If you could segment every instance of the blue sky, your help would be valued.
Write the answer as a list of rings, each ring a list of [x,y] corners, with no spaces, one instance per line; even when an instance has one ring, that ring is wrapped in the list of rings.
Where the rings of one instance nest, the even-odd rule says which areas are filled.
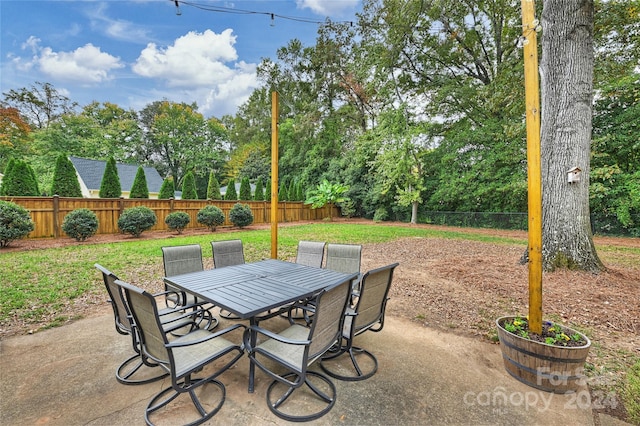
[[[322,22],[327,16],[336,21],[355,21],[355,13],[361,8],[361,0],[189,0],[187,3],[236,11],[263,12],[256,14],[242,14],[206,11],[180,2],[180,16],[173,0],[47,1],[19,0],[0,0],[0,91],[4,93],[40,82],[49,82],[61,93],[83,106],[93,101],[115,103],[124,108],[141,109],[150,102],[165,99],[177,102],[197,102],[200,112],[207,117],[233,114],[259,84],[254,71],[262,58],[275,58],[277,49],[296,37],[306,45],[314,45],[318,24],[293,21],[278,16],[299,17]],[[271,13],[275,14],[272,26]]]

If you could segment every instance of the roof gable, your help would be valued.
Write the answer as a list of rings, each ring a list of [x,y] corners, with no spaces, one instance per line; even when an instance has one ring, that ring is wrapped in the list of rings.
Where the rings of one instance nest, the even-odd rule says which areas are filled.
[[[69,158],[76,170],[79,176],[89,190],[99,190],[106,166],[106,161],[87,159],[69,156]],[[128,164],[116,163],[117,170],[122,190],[123,191],[130,191],[139,165],[133,164]],[[163,180],[155,168],[151,167],[143,167],[145,174],[148,189],[150,193],[159,193]]]

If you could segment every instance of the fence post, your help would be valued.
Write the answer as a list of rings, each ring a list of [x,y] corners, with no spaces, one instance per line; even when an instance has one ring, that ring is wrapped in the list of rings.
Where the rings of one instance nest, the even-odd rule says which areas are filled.
[[[174,209],[174,203],[175,199],[174,197],[170,197],[170,213],[173,213]]]
[[[54,238],[59,238],[60,233],[59,228],[59,197],[56,193],[52,198],[53,206],[53,224]]]

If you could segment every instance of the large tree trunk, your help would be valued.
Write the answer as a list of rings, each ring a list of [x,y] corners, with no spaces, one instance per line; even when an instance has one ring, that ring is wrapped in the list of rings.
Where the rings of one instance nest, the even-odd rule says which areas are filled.
[[[543,209],[542,221],[543,231],[542,255],[543,269],[547,271],[560,267],[567,267],[595,272],[602,271],[604,267],[596,252],[591,231],[589,205],[590,146],[591,139],[594,55],[593,40],[594,0],[544,0],[542,18],[541,101],[541,146]],[[575,167],[581,168],[580,182],[568,183],[568,171]]]

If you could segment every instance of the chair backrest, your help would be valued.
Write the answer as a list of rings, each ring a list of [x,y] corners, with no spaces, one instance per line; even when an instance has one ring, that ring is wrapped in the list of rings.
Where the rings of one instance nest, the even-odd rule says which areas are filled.
[[[211,242],[213,255],[214,268],[217,268],[242,264],[245,263],[242,241],[238,239],[236,240],[215,241]]]
[[[202,250],[200,244],[193,244],[189,245],[173,246],[162,247],[165,276],[169,277],[192,272],[203,271],[203,267]]]
[[[115,283],[122,287],[139,335],[141,345],[145,354],[154,361],[165,365],[172,364],[169,352],[165,346],[169,342],[164,331],[158,315],[158,310],[155,299],[151,294],[142,289],[117,279]]]
[[[308,338],[312,342],[309,346],[307,364],[309,364],[327,351],[341,336],[344,314],[350,299],[351,289],[351,280],[355,277],[353,275],[341,283],[327,290],[322,292],[316,297],[315,304],[316,307]]]
[[[389,291],[392,281],[394,269],[399,265],[397,262],[374,270],[368,271],[363,277],[361,282],[360,293],[355,309],[356,314],[353,320],[352,327],[353,336],[370,328],[378,323],[382,325]]]
[[[359,273],[361,265],[361,257],[362,247],[361,245],[347,244],[337,244],[329,243],[327,246],[327,256],[325,266],[326,269],[347,273]]]
[[[103,280],[109,296],[109,301],[113,309],[116,329],[121,334],[132,334],[132,325],[130,319],[130,313],[126,304],[122,290],[115,282],[119,278],[102,266],[96,263],[94,266],[102,273]]]
[[[300,241],[297,250],[296,263],[308,266],[320,268],[322,265],[325,249],[325,242],[307,241]]]

